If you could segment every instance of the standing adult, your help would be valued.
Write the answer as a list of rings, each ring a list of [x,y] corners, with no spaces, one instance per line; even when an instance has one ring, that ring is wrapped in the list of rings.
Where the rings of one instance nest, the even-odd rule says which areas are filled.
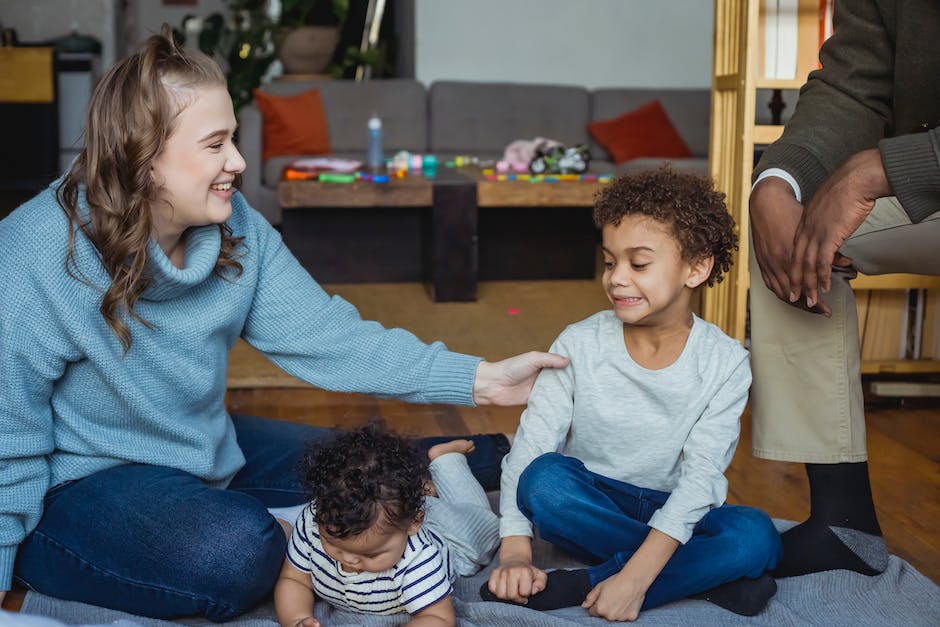
[[[524,404],[540,367],[566,365],[567,359],[543,353],[530,353],[494,363],[448,351],[442,343],[426,344],[410,333],[362,320],[353,305],[324,291],[290,254],[279,234],[232,186],[245,164],[233,142],[236,123],[224,76],[213,60],[178,48],[166,26],[104,75],[90,100],[84,148],[65,176],[0,222],[0,545],[0,602],[14,577],[29,588],[51,595],[159,618],[198,614],[220,622],[246,611],[272,591],[285,554],[286,534],[266,508],[301,504],[307,497],[293,470],[307,443],[326,432],[310,426],[227,414],[224,399],[228,352],[240,336],[293,375],[325,389],[362,392],[416,402]],[[476,438],[478,471],[492,471],[488,484],[496,484],[504,436]]]
[[[812,509],[808,520],[783,534],[784,556],[775,573],[781,577],[840,568],[873,575],[886,568],[887,554],[872,499],[867,461],[857,313],[849,280],[859,271],[868,274],[899,272],[940,275],[940,78],[940,4],[932,0],[839,0],[835,3],[834,34],[820,49],[821,69],[811,73],[782,137],[768,148],[756,169],[750,202],[752,273],[750,298],[753,375],[753,450],[757,457],[806,463]]]

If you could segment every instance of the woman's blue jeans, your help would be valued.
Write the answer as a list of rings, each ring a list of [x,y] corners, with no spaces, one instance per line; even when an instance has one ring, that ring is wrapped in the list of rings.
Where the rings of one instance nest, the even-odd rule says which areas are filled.
[[[547,453],[535,459],[522,474],[519,481],[517,499],[519,508],[537,529],[540,537],[565,550],[591,566],[588,570],[592,587],[619,572],[647,537],[650,528],[647,524],[653,513],[665,503],[669,493],[636,487],[589,471],[580,460],[555,453]],[[751,507],[724,505],[708,512],[697,525],[690,540],[679,547],[647,592],[642,609],[646,610],[711,589],[721,584],[744,577],[755,578],[775,566],[782,554],[781,540],[770,519],[763,511]]]
[[[138,464],[121,465],[53,488],[45,496],[44,513],[37,527],[19,547],[14,576],[19,583],[45,594],[156,618],[200,615],[221,623],[252,608],[270,594],[280,570],[286,547],[285,532],[265,508],[297,505],[306,499],[295,469],[307,442],[324,437],[330,430],[300,424],[246,416],[232,416],[246,464],[226,489],[212,489],[194,476],[176,469]],[[475,475],[489,490],[498,487],[500,461],[510,447],[504,435],[472,436],[477,448],[468,460]],[[418,443],[422,447],[453,438],[429,438]]]

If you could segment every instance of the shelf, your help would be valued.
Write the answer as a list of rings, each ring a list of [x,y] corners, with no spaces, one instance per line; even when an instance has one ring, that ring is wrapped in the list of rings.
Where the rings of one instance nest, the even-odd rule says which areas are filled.
[[[866,361],[861,361],[861,374],[885,374],[890,373],[913,374],[923,374],[940,372],[940,360],[933,360],[929,359],[921,360],[888,360]]]
[[[783,125],[755,125],[753,128],[753,143],[768,145],[779,139],[783,132]]]
[[[805,79],[771,79],[759,77],[755,79],[754,86],[758,89],[772,89],[799,90],[805,82]]]
[[[911,274],[888,274],[871,276],[860,274],[849,283],[854,290],[872,289],[933,289],[940,288],[940,277]]]

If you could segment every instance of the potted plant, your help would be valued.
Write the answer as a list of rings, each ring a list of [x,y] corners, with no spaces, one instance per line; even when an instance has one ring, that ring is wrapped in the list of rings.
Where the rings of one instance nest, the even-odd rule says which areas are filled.
[[[236,114],[241,107],[252,100],[252,90],[260,84],[262,77],[276,57],[274,34],[277,24],[272,21],[267,12],[267,0],[227,0],[228,14],[213,13],[203,18],[190,14],[183,18],[181,29],[174,29],[174,35],[179,42],[186,43],[187,33],[197,34],[199,50],[220,61],[225,69],[229,92],[232,97]]]
[[[339,29],[344,22],[348,11],[348,0],[280,0],[280,14],[272,19],[269,3],[278,0],[226,0],[228,14],[213,13],[203,18],[190,14],[183,18],[181,29],[173,29],[177,40],[184,44],[188,33],[197,34],[199,50],[223,63],[236,113],[245,104],[252,100],[252,90],[260,85],[262,78],[284,45],[288,46],[288,62],[282,58],[287,73],[320,73],[326,68],[336,48]],[[296,31],[302,31],[297,35],[291,35]]]
[[[281,11],[279,22],[283,30],[282,35],[279,39],[278,56],[282,63],[286,74],[322,74],[330,62],[339,41],[339,33],[348,13],[348,0],[281,0]]]

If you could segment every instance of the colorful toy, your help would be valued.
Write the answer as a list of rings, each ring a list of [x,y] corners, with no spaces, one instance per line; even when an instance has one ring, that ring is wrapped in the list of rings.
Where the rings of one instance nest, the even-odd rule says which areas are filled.
[[[567,174],[571,173],[580,174],[587,170],[591,158],[587,146],[583,144],[572,147],[543,143],[537,146],[532,160],[529,166],[530,171],[534,174]]]
[[[319,182],[342,183],[351,183],[355,181],[357,177],[353,174],[322,173],[319,174]]]

